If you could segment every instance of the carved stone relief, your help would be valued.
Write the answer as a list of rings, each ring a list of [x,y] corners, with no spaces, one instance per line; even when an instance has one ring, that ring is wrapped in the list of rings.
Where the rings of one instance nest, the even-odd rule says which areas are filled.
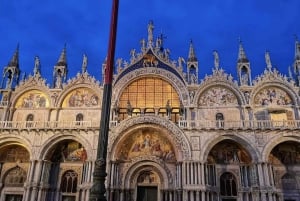
[[[229,90],[223,87],[212,87],[207,90],[200,96],[198,104],[200,105],[198,106],[222,106],[227,105],[225,106],[232,105],[238,105],[238,102],[236,96]]]
[[[292,104],[292,101],[290,96],[284,91],[283,90],[276,87],[271,87],[260,90],[255,96],[254,99],[254,104],[257,105],[263,106],[278,105],[287,105]]]

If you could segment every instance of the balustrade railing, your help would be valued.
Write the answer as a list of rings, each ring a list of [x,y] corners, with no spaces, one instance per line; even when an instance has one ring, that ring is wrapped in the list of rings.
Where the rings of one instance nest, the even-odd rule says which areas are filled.
[[[250,121],[246,120],[236,121],[207,121],[179,120],[178,125],[181,129],[300,129],[300,120],[287,120],[283,121],[263,120],[256,120]],[[81,129],[94,128],[98,129],[100,125],[100,122],[86,121],[0,121],[0,129]],[[118,126],[119,122],[117,121],[110,121],[110,128]]]
[[[180,128],[189,129],[300,129],[300,120],[284,120],[280,121],[270,120],[251,120],[229,121],[216,121],[188,120],[180,120],[179,122],[179,126]]]
[[[99,127],[99,123],[94,122],[90,121],[0,121],[0,129],[49,129],[79,129],[92,128]]]

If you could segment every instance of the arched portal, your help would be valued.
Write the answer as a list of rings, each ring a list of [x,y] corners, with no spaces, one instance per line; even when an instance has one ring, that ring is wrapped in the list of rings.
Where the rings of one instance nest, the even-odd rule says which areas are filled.
[[[282,192],[283,193],[277,196],[283,197],[283,200],[293,201],[297,201],[300,196],[299,189],[300,181],[299,179],[300,175],[299,171],[297,171],[300,167],[300,143],[293,141],[287,141],[279,144],[274,147],[271,152],[269,156],[269,163],[272,165],[273,177],[271,177],[272,181],[277,189],[278,192]]]
[[[87,155],[85,147],[80,143],[74,140],[68,139],[60,141],[48,150],[48,152],[45,157],[45,167],[42,174],[45,175],[43,179],[49,186],[46,196],[48,200],[64,200],[73,201],[78,200],[78,192],[77,186],[81,180],[81,177],[79,177],[83,172],[85,160],[87,159]]]
[[[214,188],[219,190],[208,192],[214,197],[219,197],[215,198],[223,201],[235,201],[239,199],[247,199],[251,198],[251,194],[249,190],[250,187],[256,184],[253,180],[255,178],[255,174],[253,172],[252,160],[251,156],[248,152],[243,146],[236,142],[230,139],[226,139],[214,145],[214,146],[210,151],[207,158],[205,170],[205,179],[206,185],[213,186]],[[238,195],[237,192],[239,191],[243,191],[245,195]]]
[[[29,165],[30,157],[28,150],[19,144],[15,143],[11,143],[0,147],[0,182],[3,185],[0,190],[0,200],[11,200],[22,201],[24,192],[24,185],[27,177]],[[14,189],[13,191],[10,189]]]
[[[175,191],[171,191],[168,189],[174,189],[175,181],[176,176],[180,177],[180,175],[176,175],[178,152],[175,148],[172,140],[165,129],[155,126],[150,126],[150,125],[138,127],[129,132],[120,139],[118,141],[112,155],[115,161],[113,162],[110,174],[110,189],[112,190],[110,195],[112,200],[123,200],[146,201],[163,200],[171,200],[175,195]],[[124,191],[120,193],[114,189],[119,189],[120,183]]]

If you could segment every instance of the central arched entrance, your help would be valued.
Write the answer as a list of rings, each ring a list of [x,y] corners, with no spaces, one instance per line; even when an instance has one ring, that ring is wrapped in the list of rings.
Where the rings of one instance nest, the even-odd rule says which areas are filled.
[[[125,133],[118,141],[115,146],[113,154],[114,161],[112,162],[110,176],[110,193],[111,199],[123,201],[129,200],[136,201],[144,201],[173,200],[176,194],[174,186],[175,185],[176,169],[178,165],[177,160],[179,154],[175,147],[173,140],[168,130],[157,125],[152,124],[150,125],[140,125]]]
[[[136,201],[154,201],[159,200],[158,195],[158,190],[160,182],[159,175],[158,177],[157,173],[151,170],[144,170],[140,172],[138,178],[137,176],[137,180]]]

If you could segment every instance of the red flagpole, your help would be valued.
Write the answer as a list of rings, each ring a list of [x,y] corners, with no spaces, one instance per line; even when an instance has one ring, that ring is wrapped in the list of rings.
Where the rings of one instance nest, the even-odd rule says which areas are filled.
[[[117,30],[117,26],[118,10],[119,0],[113,0],[110,29],[108,52],[107,62],[105,71],[104,82],[103,96],[102,105],[100,125],[98,144],[97,153],[97,158],[95,162],[95,167],[93,175],[93,185],[91,189],[89,201],[107,201],[107,196],[105,184],[105,180],[107,175],[106,171],[106,167],[107,161],[106,162],[107,155],[108,137],[109,129],[109,125],[111,106],[112,82],[113,75],[114,69],[114,63],[115,49]]]

